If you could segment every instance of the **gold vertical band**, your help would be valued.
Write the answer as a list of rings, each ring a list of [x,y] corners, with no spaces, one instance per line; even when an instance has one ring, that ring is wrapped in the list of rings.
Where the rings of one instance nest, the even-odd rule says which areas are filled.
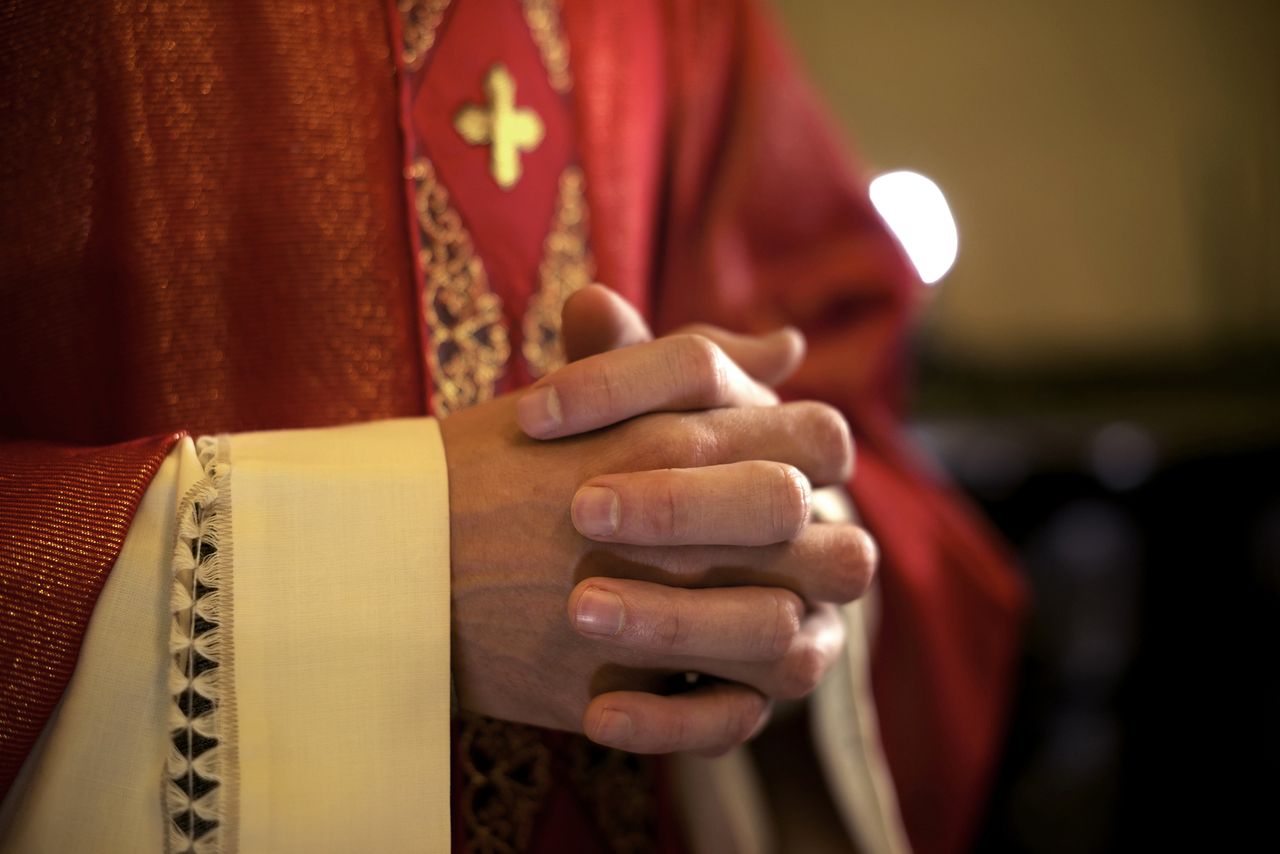
[[[428,367],[432,386],[432,409],[439,418],[492,397],[510,354],[509,335],[503,320],[501,299],[490,290],[487,274],[458,212],[450,204],[448,192],[438,179],[430,161],[421,157],[413,163],[408,177],[415,182],[414,201],[421,245],[418,261],[424,280],[424,318]]]
[[[572,89],[573,81],[569,61],[569,48],[562,29],[557,0],[523,0],[525,20],[537,45],[552,88],[559,94],[566,94]]]
[[[561,335],[561,310],[568,297],[592,281],[595,273],[594,260],[588,247],[588,212],[585,194],[585,181],[582,170],[576,166],[570,166],[562,173],[554,217],[544,245],[544,254],[539,270],[539,289],[528,305],[523,320],[523,355],[532,376],[542,377],[565,364]]]

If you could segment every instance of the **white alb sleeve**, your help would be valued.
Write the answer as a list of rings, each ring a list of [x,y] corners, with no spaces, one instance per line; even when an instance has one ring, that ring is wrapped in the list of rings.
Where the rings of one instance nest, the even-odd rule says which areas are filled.
[[[438,424],[430,419],[408,419],[335,428],[238,434],[179,444],[165,461],[146,494],[92,617],[76,671],[60,706],[0,811],[0,849],[18,851],[152,851],[172,850],[257,851],[447,850],[450,843],[449,803],[450,635],[448,483]]]

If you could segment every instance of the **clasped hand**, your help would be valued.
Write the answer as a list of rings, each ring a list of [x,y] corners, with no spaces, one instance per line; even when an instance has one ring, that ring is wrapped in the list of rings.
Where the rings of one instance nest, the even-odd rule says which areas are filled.
[[[773,381],[798,361],[796,340],[743,338],[711,329],[649,341],[647,329],[615,296],[593,287],[566,307],[565,336],[596,349],[632,344],[578,359],[530,388],[459,412],[442,422],[450,484],[454,674],[461,708],[499,718],[582,733],[602,744],[644,754],[689,750],[715,755],[743,742],[764,727],[773,698],[802,698],[814,689],[845,643],[838,606],[862,595],[875,569],[875,543],[857,525],[814,522],[809,511],[812,488],[848,481],[854,451],[846,422],[832,407],[812,402],[782,404],[758,378]],[[705,674],[711,681],[683,692],[668,690],[685,673]]]

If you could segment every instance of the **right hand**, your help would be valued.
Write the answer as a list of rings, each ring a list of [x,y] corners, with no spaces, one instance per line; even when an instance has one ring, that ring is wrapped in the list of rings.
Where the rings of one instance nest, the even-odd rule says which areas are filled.
[[[810,486],[844,482],[851,465],[851,442],[843,419],[828,407],[813,402],[775,406],[774,394],[748,377],[704,336],[676,336],[592,357],[571,367],[603,379],[602,396],[557,402],[523,393],[520,420],[559,418],[558,435],[574,433],[574,419],[607,417],[611,406],[626,413],[651,412],[612,427],[552,442],[533,441],[521,433],[513,394],[455,414],[442,423],[450,483],[455,681],[461,707],[494,717],[580,732],[592,697],[625,688],[607,710],[584,724],[593,739],[636,752],[723,751],[746,739],[765,723],[769,697],[800,697],[812,690],[844,638],[838,616],[803,621],[807,602],[846,603],[862,593],[873,569],[874,547],[853,528],[807,525]],[[584,481],[609,474],[620,502],[602,520],[617,519],[617,537],[645,546],[587,541],[574,527],[590,524],[589,496],[575,495]],[[728,680],[673,696],[645,692],[687,670]],[[563,619],[566,597],[577,620],[577,633]],[[626,602],[620,622],[607,609]],[[575,582],[590,578],[591,584],[575,591]]]

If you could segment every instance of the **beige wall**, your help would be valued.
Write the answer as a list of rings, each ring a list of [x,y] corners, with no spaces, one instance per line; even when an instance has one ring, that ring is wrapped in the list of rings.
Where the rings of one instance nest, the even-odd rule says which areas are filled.
[[[991,366],[1128,361],[1172,351],[1203,353],[1227,343],[1280,340],[1280,0],[774,0],[806,63],[873,171],[911,167],[938,180],[953,206],[962,240],[956,268],[942,284],[925,322],[942,354]]]

